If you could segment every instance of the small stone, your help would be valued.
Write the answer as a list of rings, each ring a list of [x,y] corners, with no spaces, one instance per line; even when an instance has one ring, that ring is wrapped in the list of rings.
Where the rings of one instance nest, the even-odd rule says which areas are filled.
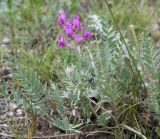
[[[7,45],[3,44],[2,43],[1,48],[5,48],[6,46]]]
[[[16,111],[17,113],[15,114],[19,116],[23,114],[21,109],[17,109]]]
[[[4,37],[2,41],[3,44],[9,44],[10,43],[10,39],[8,37]]]
[[[10,103],[9,108],[10,106],[10,110],[14,110],[17,109],[17,105],[13,103]]]
[[[5,115],[10,117],[14,115],[13,112],[7,112]]]

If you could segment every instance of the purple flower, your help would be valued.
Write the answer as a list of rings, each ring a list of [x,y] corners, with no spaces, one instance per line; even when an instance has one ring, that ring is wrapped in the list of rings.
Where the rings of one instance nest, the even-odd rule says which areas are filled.
[[[74,37],[74,41],[77,43],[79,43],[83,41],[83,38],[81,34],[75,34]]]
[[[66,24],[64,27],[64,29],[66,33],[67,36],[71,38],[73,34],[72,25],[70,24]]]
[[[60,26],[61,24],[62,29],[64,29],[65,34],[61,34],[59,40],[57,41],[57,45],[61,47],[65,47],[69,49],[73,49],[77,51],[79,54],[81,50],[81,48],[84,46],[79,44],[83,43],[86,39],[87,41],[90,37],[91,39],[92,33],[88,31],[87,32],[85,28],[81,26],[81,21],[80,23],[79,17],[78,15],[74,15],[73,18],[67,18],[66,14],[64,10],[61,10],[57,19],[57,22]],[[66,41],[66,37],[67,39],[69,41]],[[74,40],[74,44],[73,42]],[[71,39],[68,39],[69,38]]]
[[[79,17],[78,15],[74,15],[73,19],[73,23],[74,31],[80,28],[80,24]]]
[[[72,19],[67,19],[66,23],[67,21],[67,23],[72,25]]]
[[[64,10],[61,10],[59,16],[58,15],[58,20],[57,20],[60,25],[65,23],[67,18],[66,19],[66,14]]]
[[[63,34],[60,35],[60,40],[58,40],[57,45],[60,46],[65,47],[66,45],[65,38]]]
[[[92,33],[87,31],[84,29],[83,28],[82,33],[84,38],[87,39],[91,38],[92,34]]]

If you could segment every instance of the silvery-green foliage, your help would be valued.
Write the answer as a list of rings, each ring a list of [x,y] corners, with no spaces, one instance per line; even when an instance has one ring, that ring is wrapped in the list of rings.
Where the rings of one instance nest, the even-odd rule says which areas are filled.
[[[40,108],[40,107],[44,106],[48,99],[50,92],[47,88],[46,84],[42,84],[39,77],[35,71],[34,73],[32,69],[28,69],[22,66],[23,65],[19,65],[12,71],[13,73],[13,78],[18,82],[19,82],[20,87],[17,91],[21,97],[23,101],[23,106],[24,106],[28,109],[36,111],[36,109]]]
[[[88,27],[95,30],[100,33],[104,33],[103,29],[102,20],[98,15],[89,15],[89,17],[88,17],[90,20],[90,25],[89,23]]]
[[[9,97],[9,99],[18,105],[22,105],[25,109],[30,111],[34,116],[36,116],[40,114],[38,113],[42,111],[43,113],[48,116],[47,109],[47,105],[49,101],[53,101],[55,105],[55,107],[54,111],[57,111],[59,115],[59,119],[49,118],[48,117],[47,121],[55,126],[60,129],[66,131],[77,131],[73,129],[75,125],[70,125],[69,120],[64,117],[65,112],[66,108],[65,108],[63,100],[63,96],[60,95],[60,90],[56,88],[58,87],[52,82],[51,81],[51,86],[49,87],[43,82],[42,84],[41,77],[34,71],[33,71],[32,67],[23,66],[23,65],[18,63],[18,61],[13,57],[9,57],[11,58],[6,58],[6,61],[10,66],[13,76],[13,82],[17,84],[16,87],[11,90],[11,94]],[[2,88],[1,86],[1,90],[4,96],[7,97],[7,91],[5,82],[4,81]],[[40,116],[44,115],[41,113],[42,115],[41,114]]]
[[[109,24],[106,17],[104,16],[96,18],[99,19],[99,23],[102,27],[102,31],[99,30],[100,33],[96,33],[98,39],[99,36],[100,40],[100,47],[94,51],[96,51],[94,54],[98,57],[93,61],[97,61],[102,64],[105,71],[107,75],[113,75],[112,76],[113,79],[113,76],[116,76],[119,83],[121,83],[123,91],[124,89],[125,91],[128,87],[132,79],[132,64],[127,52],[121,39],[119,34],[113,26]],[[131,47],[129,43],[128,44],[127,39],[125,39],[129,47]],[[99,74],[103,76],[104,76],[104,73]],[[100,67],[99,65],[98,69]],[[111,76],[107,77],[109,78]],[[103,70],[98,70],[101,71]]]
[[[150,99],[149,103],[151,110],[151,111],[155,117],[155,118],[160,119],[160,85],[160,59],[160,48],[154,44],[152,40],[145,34],[144,34],[142,42],[143,52],[143,65],[144,67],[143,71],[145,83],[148,90],[148,92]]]
[[[60,94],[60,90],[58,90],[56,85],[52,82],[51,85],[51,90],[50,97],[51,101],[53,101],[55,105],[58,112],[63,113],[65,111],[65,107],[63,98],[61,92]]]

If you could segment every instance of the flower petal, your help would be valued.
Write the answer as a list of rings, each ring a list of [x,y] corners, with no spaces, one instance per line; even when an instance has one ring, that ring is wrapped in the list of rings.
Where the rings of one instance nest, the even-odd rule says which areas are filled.
[[[60,38],[57,43],[58,47],[59,46],[65,47],[66,45],[65,38],[63,34],[62,35],[61,33]]]
[[[92,34],[92,33],[87,31],[84,29],[83,28],[82,33],[84,38],[87,39],[91,38]]]
[[[78,15],[74,15],[73,19],[73,23],[74,31],[75,31],[80,28],[80,24],[79,17]]]
[[[83,36],[82,38],[81,34],[75,34],[74,37],[74,41],[77,43],[79,43],[83,41]]]
[[[73,34],[72,25],[68,24],[64,26],[64,30],[65,30],[67,36],[71,38]]]
[[[58,25],[59,23],[60,25],[65,23],[67,19],[66,16],[66,14],[64,10],[61,10],[57,20],[58,21]]]

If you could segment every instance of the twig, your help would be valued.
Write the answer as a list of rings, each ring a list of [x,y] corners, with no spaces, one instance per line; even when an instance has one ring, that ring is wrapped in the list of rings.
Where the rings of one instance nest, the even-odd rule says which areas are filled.
[[[117,137],[119,137],[111,132],[105,131],[94,131],[89,133],[85,136],[87,137],[89,136],[93,136],[95,134],[100,133],[104,133],[113,135]]]
[[[54,139],[52,138],[58,139],[56,138],[70,137],[74,137],[72,136],[76,137],[83,136],[87,137],[90,136],[94,136],[96,134],[102,133],[106,133],[111,134],[115,136],[114,134],[106,131],[92,131],[94,132],[89,132],[77,134],[78,133],[66,134],[57,135],[45,136],[33,136],[32,139],[52,139],[50,138]],[[15,138],[15,136],[6,134],[4,133],[0,133],[0,136],[12,138]],[[24,139],[27,139],[27,136],[24,136]]]
[[[6,124],[1,124],[0,127],[8,127],[8,125]]]
[[[39,137],[41,136],[35,136],[31,138],[36,139],[48,139],[53,138],[51,139],[56,138],[68,137],[71,136],[69,137],[73,136],[71,137],[75,136],[77,137],[81,136],[81,135],[86,137],[94,135],[93,136],[95,135],[93,134],[105,133],[110,134],[116,136],[118,136],[110,132],[106,131],[92,131],[94,132],[89,132],[77,134],[78,133],[67,134],[55,135],[51,136],[53,135],[49,136],[43,136]],[[126,125],[122,125],[124,128],[134,133],[138,136],[142,138],[143,139],[147,139],[142,133],[136,130],[131,127]],[[0,133],[0,136],[11,138],[15,138],[15,136],[6,134],[7,133]],[[27,139],[27,136],[25,136],[24,139]]]
[[[0,137],[5,137],[9,138],[7,137],[11,138],[15,138],[15,136],[6,134],[7,133],[0,133]]]
[[[136,130],[129,126],[125,125],[123,125],[125,129],[126,129],[134,133],[143,139],[147,139],[142,133]]]

